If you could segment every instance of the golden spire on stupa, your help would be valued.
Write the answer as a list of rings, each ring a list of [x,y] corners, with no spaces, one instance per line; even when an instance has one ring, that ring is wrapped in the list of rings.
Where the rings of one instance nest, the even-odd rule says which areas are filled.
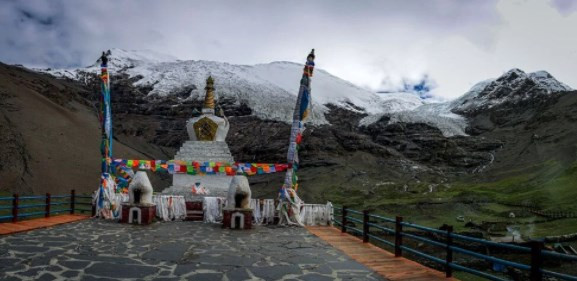
[[[206,93],[204,102],[203,109],[209,109],[213,111],[214,112],[215,105],[214,98],[214,81],[210,74],[206,81],[206,85],[205,89]]]

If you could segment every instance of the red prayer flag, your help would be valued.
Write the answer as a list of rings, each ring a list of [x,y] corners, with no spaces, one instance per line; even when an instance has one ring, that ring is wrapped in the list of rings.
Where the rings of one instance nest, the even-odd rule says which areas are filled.
[[[302,140],[302,136],[301,133],[298,133],[296,137],[296,143],[299,144],[300,144]]]

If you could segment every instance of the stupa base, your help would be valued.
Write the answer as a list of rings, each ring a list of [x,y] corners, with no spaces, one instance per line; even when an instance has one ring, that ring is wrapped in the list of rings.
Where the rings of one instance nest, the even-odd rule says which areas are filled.
[[[252,217],[253,209],[223,209],[223,223],[222,228],[238,229],[252,229]]]
[[[155,216],[156,210],[156,205],[152,204],[148,205],[136,204],[122,204],[122,211],[121,209],[122,214],[120,222],[123,223],[131,223],[138,224],[147,225],[152,223]]]

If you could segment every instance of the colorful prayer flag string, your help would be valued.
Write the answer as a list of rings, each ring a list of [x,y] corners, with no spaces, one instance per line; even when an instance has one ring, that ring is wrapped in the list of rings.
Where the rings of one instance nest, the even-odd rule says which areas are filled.
[[[128,179],[133,176],[127,170],[147,170],[155,172],[163,172],[171,174],[186,174],[203,176],[206,175],[225,175],[229,176],[240,175],[250,176],[262,174],[268,174],[287,171],[288,169],[292,168],[290,164],[248,163],[244,163],[238,162],[234,163],[218,162],[205,162],[174,160],[145,160],[123,159],[114,159],[111,164],[116,172],[118,178]],[[118,182],[124,181],[120,179]]]

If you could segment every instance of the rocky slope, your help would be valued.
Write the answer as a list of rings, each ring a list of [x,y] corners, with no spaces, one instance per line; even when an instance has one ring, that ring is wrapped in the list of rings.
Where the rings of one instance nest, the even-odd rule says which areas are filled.
[[[99,128],[97,116],[91,102],[84,97],[91,95],[81,86],[59,80],[18,67],[0,64],[0,192],[39,194],[49,192],[56,194],[68,193],[72,188],[81,192],[91,192],[99,184]],[[117,142],[114,148],[116,152],[132,157],[147,157],[143,153]]]

